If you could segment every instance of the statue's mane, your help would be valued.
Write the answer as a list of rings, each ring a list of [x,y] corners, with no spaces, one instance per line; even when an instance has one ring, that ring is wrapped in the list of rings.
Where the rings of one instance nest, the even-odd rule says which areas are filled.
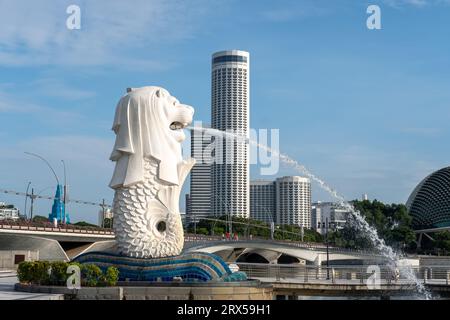
[[[112,128],[116,135],[115,144],[109,160],[115,161],[115,169],[110,184],[110,188],[126,187],[144,181],[144,157],[156,159],[159,163],[158,178],[170,185],[179,185],[177,165],[182,159],[181,152],[181,145],[171,137],[164,108],[167,100],[161,98],[170,95],[164,88],[150,86],[134,89],[129,89],[127,94],[122,97],[118,103]]]

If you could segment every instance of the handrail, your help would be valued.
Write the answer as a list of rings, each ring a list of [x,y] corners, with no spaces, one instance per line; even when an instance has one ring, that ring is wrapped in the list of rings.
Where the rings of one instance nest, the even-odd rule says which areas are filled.
[[[33,231],[55,232],[66,233],[80,233],[110,235],[114,235],[114,231],[102,230],[98,230],[86,229],[66,227],[67,228],[57,227],[58,228],[47,226],[40,226],[22,225],[6,224],[0,223],[0,229],[26,230]]]
[[[240,271],[245,272],[249,278],[257,278],[263,281],[277,282],[310,283],[329,281],[329,282],[342,284],[349,283],[366,283],[373,275],[373,266],[364,266],[344,265],[327,267],[323,265],[281,264],[265,264],[245,263],[237,262]],[[437,284],[450,285],[450,266],[399,266],[396,268],[392,268],[386,265],[377,265],[377,278],[383,282],[389,284],[415,284],[408,275],[412,271],[419,281],[425,284]]]

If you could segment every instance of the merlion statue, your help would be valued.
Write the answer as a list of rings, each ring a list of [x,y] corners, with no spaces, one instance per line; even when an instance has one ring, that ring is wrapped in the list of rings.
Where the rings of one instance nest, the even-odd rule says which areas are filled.
[[[192,120],[194,108],[182,104],[166,90],[161,87],[131,88],[120,100],[116,109],[113,129],[116,135],[115,146],[109,159],[115,162],[114,173],[109,186],[115,190],[113,205],[115,240],[97,242],[71,260],[83,264],[97,264],[105,273],[107,268],[113,266],[119,270],[119,281],[169,282],[174,281],[192,282],[203,281],[228,282],[243,281],[247,279],[245,273],[231,271],[226,262],[217,255],[195,251],[182,253],[184,241],[183,229],[179,209],[179,196],[184,181],[195,162],[195,159],[182,160],[181,144],[185,137],[183,130]]]
[[[115,161],[115,170],[109,186],[115,190],[113,205],[114,220],[113,225],[116,236],[117,249],[121,255],[138,258],[156,258],[179,255],[183,248],[184,239],[179,207],[180,192],[185,179],[195,162],[194,159],[182,160],[181,142],[186,138],[183,129],[192,122],[194,111],[192,107],[182,104],[166,90],[159,87],[149,86],[140,88],[131,88],[120,100],[116,109],[114,123],[112,128],[116,135],[115,145],[109,160]]]

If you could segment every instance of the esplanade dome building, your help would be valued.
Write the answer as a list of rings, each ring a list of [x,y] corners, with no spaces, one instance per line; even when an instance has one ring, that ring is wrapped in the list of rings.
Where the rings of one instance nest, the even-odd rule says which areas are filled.
[[[412,225],[415,230],[439,228],[442,227],[450,227],[450,167],[446,167],[431,174],[421,181],[411,194],[406,204],[409,214],[413,217]]]

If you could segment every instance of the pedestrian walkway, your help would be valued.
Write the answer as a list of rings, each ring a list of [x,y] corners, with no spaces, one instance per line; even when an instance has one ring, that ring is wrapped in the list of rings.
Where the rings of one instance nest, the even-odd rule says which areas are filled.
[[[14,284],[18,282],[17,277],[15,272],[11,271],[0,271],[0,300],[62,300],[64,299],[63,295],[59,294],[38,294],[34,293],[18,292],[14,290]]]

